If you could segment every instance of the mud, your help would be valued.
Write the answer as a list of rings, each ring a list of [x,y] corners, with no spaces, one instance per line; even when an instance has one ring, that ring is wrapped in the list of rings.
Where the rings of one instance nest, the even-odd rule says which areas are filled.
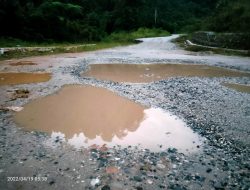
[[[88,71],[82,73],[82,77],[92,77],[103,80],[109,80],[117,82],[133,82],[137,83],[146,82],[151,82],[160,80],[165,79],[171,77],[243,77],[245,76],[250,77],[250,73],[237,71],[232,70],[218,67],[202,65],[194,65],[172,64],[93,64]]]
[[[31,61],[20,61],[16,62],[10,63],[11,66],[17,66],[30,65],[37,65],[37,64]]]
[[[14,190],[19,189],[49,189],[53,190],[62,189],[109,189],[113,190],[122,189],[141,189],[145,190],[178,189],[198,190],[203,189],[249,189],[249,154],[250,138],[249,134],[250,112],[250,95],[246,93],[241,93],[221,85],[221,83],[243,84],[250,85],[249,77],[222,77],[218,78],[194,77],[175,77],[150,83],[121,83],[99,80],[90,77],[81,77],[80,73],[88,69],[91,65],[104,63],[125,64],[160,64],[170,63],[177,64],[196,64],[220,67],[248,72],[250,71],[250,59],[245,57],[214,55],[209,53],[200,54],[192,53],[182,50],[170,41],[178,36],[174,35],[166,38],[154,38],[142,39],[143,43],[125,47],[120,47],[92,52],[84,53],[58,55],[1,61],[0,66],[0,72],[42,72],[53,73],[53,77],[49,82],[25,84],[17,86],[0,86],[0,189]],[[27,103],[37,101],[41,98],[56,93],[62,86],[70,84],[89,85],[104,88],[118,94],[124,98],[143,105],[143,111],[152,108],[160,109],[173,114],[177,116],[177,120],[181,119],[187,126],[205,139],[203,145],[197,144],[196,148],[202,150],[192,154],[185,154],[174,148],[167,149],[163,148],[161,152],[153,152],[147,149],[129,146],[125,148],[118,146],[110,148],[103,146],[94,145],[89,148],[76,149],[70,145],[66,135],[64,141],[58,133],[53,133],[53,138],[48,133],[25,130],[14,122],[14,114]],[[10,99],[17,89],[24,89],[30,92],[27,98]],[[19,61],[31,61],[38,64],[14,67],[8,64]],[[166,138],[170,135],[167,131]]]
[[[222,83],[223,86],[233,89],[239,92],[248,93],[250,93],[250,86],[249,85],[245,85],[232,83]]]
[[[0,86],[4,85],[8,85],[25,84],[34,83],[45,82],[51,79],[51,74],[49,73],[0,73]]]
[[[141,148],[146,148],[152,151],[158,151],[169,148],[176,148],[181,152],[185,153],[198,151],[196,146],[201,144],[198,135],[194,133],[191,129],[187,127],[183,121],[160,109],[152,108],[148,109],[140,105],[119,96],[105,89],[88,86],[72,85],[64,86],[59,92],[54,95],[45,97],[30,103],[25,106],[23,111],[16,113],[15,118],[16,122],[25,129],[39,131],[48,132],[53,137],[63,139],[76,148],[88,147],[94,144],[101,146],[105,144],[111,147],[118,145],[123,147],[132,146],[141,146]]]

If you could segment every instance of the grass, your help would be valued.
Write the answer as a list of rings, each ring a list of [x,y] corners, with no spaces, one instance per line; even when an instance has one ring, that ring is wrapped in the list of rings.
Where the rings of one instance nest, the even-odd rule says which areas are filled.
[[[113,33],[109,36],[105,38],[100,42],[96,42],[68,43],[67,42],[57,43],[52,42],[52,43],[47,42],[41,43],[23,41],[18,39],[9,38],[5,39],[1,38],[0,41],[0,47],[14,47],[15,49],[6,52],[2,55],[0,55],[0,60],[4,60],[14,58],[20,58],[34,56],[49,55],[53,54],[66,53],[72,53],[88,51],[92,51],[120,46],[129,45],[135,43],[135,39],[139,38],[148,37],[155,37],[166,36],[170,35],[168,32],[160,29],[139,28],[137,31],[131,32],[119,32]],[[37,49],[37,47],[41,47],[41,50]],[[30,47],[32,48],[25,48]]]
[[[179,37],[172,40],[172,42],[173,42],[179,45],[180,47],[185,48],[186,48],[185,41],[189,39],[188,35],[180,35]]]
[[[0,48],[2,47],[6,48],[7,47],[41,47],[58,46],[62,46],[75,45],[79,45],[85,43],[83,42],[78,42],[74,43],[66,42],[54,42],[49,40],[47,41],[41,42],[27,41],[19,39],[9,37],[5,38],[1,37],[0,40]]]
[[[23,49],[21,45],[20,48],[16,48],[13,50],[5,52],[3,55],[0,55],[0,60],[3,60],[15,58],[21,58],[35,56],[50,55],[54,54],[67,53],[73,53],[89,51],[93,51],[101,49],[111,48],[114,47],[128,45],[133,43],[129,42],[119,42],[111,41],[109,42],[99,42],[88,44],[69,44],[58,44],[60,43],[54,44],[48,44],[45,46],[40,45],[42,44],[32,44],[28,43]],[[41,47],[40,50],[36,48]],[[26,47],[30,47],[31,48],[26,48]]]
[[[140,28],[136,31],[132,32],[117,32],[113,33],[105,39],[103,40],[106,41],[111,41],[128,42],[134,42],[135,39],[141,38],[154,37],[158,37],[169,36],[170,34],[170,33],[161,29],[157,29],[155,28],[151,29],[145,28]]]
[[[193,45],[188,45],[184,42],[189,39],[190,39],[190,35],[183,35],[178,38],[173,40],[173,42],[177,43],[178,45],[188,51],[197,52],[212,52],[216,54],[228,55],[230,56],[234,55],[239,56],[245,56],[249,57],[250,55],[250,51],[245,52],[237,51],[239,50],[234,50],[223,48],[215,48],[205,47]]]

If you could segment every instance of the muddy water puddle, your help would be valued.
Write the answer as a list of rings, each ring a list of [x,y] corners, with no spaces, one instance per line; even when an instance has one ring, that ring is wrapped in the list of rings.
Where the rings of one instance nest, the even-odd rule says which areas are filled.
[[[103,80],[109,80],[117,82],[134,82],[138,83],[147,82],[151,82],[161,80],[170,77],[176,77],[180,76],[185,77],[241,77],[245,76],[250,77],[250,73],[243,72],[226,69],[217,67],[202,65],[194,65],[172,64],[94,64],[90,65],[90,69],[82,74],[83,77],[92,77]]]
[[[12,66],[18,66],[31,65],[37,65],[37,64],[31,61],[18,61],[20,62],[14,62],[9,64]]]
[[[223,86],[233,89],[239,92],[248,93],[250,93],[250,86],[249,85],[245,85],[233,83],[222,83]]]
[[[49,73],[0,73],[0,86],[3,85],[10,85],[23,84],[34,83],[45,82],[51,79],[51,74]]]
[[[141,148],[147,148],[153,151],[159,151],[171,147],[176,148],[181,152],[185,153],[198,151],[197,145],[201,145],[203,140],[196,134],[180,119],[161,109],[155,108],[146,108],[129,100],[119,96],[112,92],[105,89],[88,86],[69,85],[64,87],[55,94],[34,101],[24,106],[24,109],[16,114],[15,119],[16,123],[28,130],[43,131],[51,134],[52,140],[56,141],[58,138],[74,146],[75,148],[88,147],[94,144],[101,146],[105,144],[111,147],[115,145],[120,145],[123,147],[140,145]]]

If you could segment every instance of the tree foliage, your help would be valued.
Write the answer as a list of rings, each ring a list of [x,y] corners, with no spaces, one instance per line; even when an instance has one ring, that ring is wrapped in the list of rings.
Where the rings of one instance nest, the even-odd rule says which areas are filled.
[[[242,32],[246,33],[246,32],[250,33],[250,1],[248,0],[220,0],[217,4],[217,5],[216,9],[212,16],[207,19],[206,26],[207,29],[219,32]]]
[[[134,31],[140,28],[161,28],[172,33],[191,30],[196,30],[201,28],[203,20],[209,16],[206,27],[217,31],[226,31],[247,30],[249,27],[249,0],[178,0],[0,0],[0,18],[1,26],[0,35],[3,37],[13,37],[27,40],[42,41],[77,41],[81,40],[90,41],[97,41],[114,32],[125,31]]]

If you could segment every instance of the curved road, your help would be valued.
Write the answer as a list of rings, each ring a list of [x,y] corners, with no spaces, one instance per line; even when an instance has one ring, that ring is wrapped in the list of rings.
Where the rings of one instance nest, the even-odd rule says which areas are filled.
[[[250,94],[238,92],[220,84],[224,82],[250,84],[249,77],[225,77],[215,78],[181,77],[171,78],[151,83],[134,84],[130,83],[117,83],[81,77],[80,73],[88,68],[89,64],[106,63],[124,64],[129,63],[150,63],[205,64],[250,71],[250,59],[246,57],[215,55],[207,53],[194,53],[182,50],[170,41],[179,35],[167,37],[142,39],[143,43],[124,47],[120,47],[92,52],[75,53],[8,60],[0,62],[0,72],[52,72],[52,79],[43,83],[7,86],[0,86],[0,106],[20,106],[39,97],[51,94],[66,84],[75,84],[90,85],[106,88],[120,95],[149,107],[158,107],[174,114],[183,119],[191,129],[206,139],[202,147],[196,146],[200,151],[196,154],[184,155],[173,149],[164,150],[160,153],[152,153],[146,150],[112,148],[100,150],[94,146],[92,150],[88,149],[76,151],[58,138],[52,140],[48,134],[36,132],[28,132],[21,129],[13,120],[13,112],[0,111],[0,189],[91,189],[142,189],[146,190],[157,189],[190,189],[194,190],[207,189],[249,189],[250,143]],[[30,177],[35,176],[47,177],[45,182],[7,182],[8,176]],[[27,89],[30,93],[28,98],[19,98],[10,100],[16,89]],[[9,64],[20,61],[33,61],[35,65],[12,66]]]
[[[147,38],[138,39],[144,42],[142,43],[125,47],[116,48],[109,50],[103,50],[94,54],[99,57],[92,63],[107,61],[111,61],[115,58],[118,63],[120,61],[125,63],[129,61],[133,63],[142,62],[146,63],[149,62],[155,62],[188,63],[192,63],[212,65],[221,66],[243,70],[250,70],[250,60],[248,57],[228,56],[219,55],[215,55],[208,53],[199,53],[191,52],[183,50],[173,43],[171,41],[180,35],[173,35],[169,37]]]

